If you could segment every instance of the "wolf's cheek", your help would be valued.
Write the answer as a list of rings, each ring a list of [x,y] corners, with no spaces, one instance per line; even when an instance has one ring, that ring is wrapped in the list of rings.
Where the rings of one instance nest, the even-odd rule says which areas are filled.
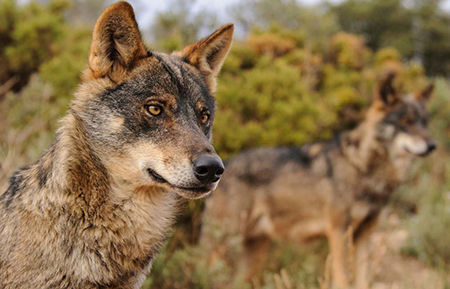
[[[395,135],[396,130],[394,126],[389,124],[390,125],[386,125],[386,124],[379,127],[377,134],[378,132],[378,138],[382,139],[383,140],[392,140],[392,139]]]

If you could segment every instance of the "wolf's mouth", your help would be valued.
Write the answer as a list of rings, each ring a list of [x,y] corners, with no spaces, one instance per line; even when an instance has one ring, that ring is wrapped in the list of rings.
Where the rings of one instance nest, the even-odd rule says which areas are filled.
[[[158,174],[154,171],[152,169],[148,168],[147,170],[149,174],[156,182],[163,183],[168,183],[162,176]]]
[[[426,151],[421,153],[415,153],[411,151],[411,150],[406,147],[405,146],[405,150],[409,153],[415,156],[420,157],[424,157],[430,154],[430,151]]]
[[[163,184],[167,184],[174,188],[186,191],[188,191],[196,193],[205,193],[211,190],[211,188],[207,187],[184,187],[176,186],[171,184],[165,179],[160,175],[153,170],[149,168],[148,167],[147,171],[152,178],[157,182]]]

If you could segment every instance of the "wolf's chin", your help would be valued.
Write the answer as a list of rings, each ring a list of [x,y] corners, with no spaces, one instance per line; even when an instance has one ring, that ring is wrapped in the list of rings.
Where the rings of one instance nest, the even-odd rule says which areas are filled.
[[[198,199],[203,197],[209,194],[214,190],[210,189],[201,189],[203,190],[197,189],[187,189],[176,187],[172,187],[174,188],[174,192],[180,196],[186,199]]]
[[[198,199],[203,197],[207,195],[213,191],[217,186],[218,182],[213,183],[205,187],[183,187],[174,185],[170,183],[164,178],[153,170],[148,167],[147,171],[149,175],[152,179],[158,183],[163,185],[176,193],[180,196],[187,199]]]

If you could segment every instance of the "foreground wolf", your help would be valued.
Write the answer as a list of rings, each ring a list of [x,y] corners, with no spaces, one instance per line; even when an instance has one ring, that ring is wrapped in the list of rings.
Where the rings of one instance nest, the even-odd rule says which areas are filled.
[[[88,68],[67,114],[62,120],[55,142],[39,161],[15,173],[6,192],[0,195],[0,288],[140,288],[172,224],[180,197],[191,199],[202,197],[214,190],[224,170],[223,165],[210,143],[211,128],[214,114],[214,101],[215,79],[231,45],[233,25],[224,26],[210,36],[176,53],[166,54],[147,51],[141,38],[132,8],[127,2],[118,2],[107,9],[100,17],[94,29]]]
[[[300,241],[319,236],[327,236],[332,257],[332,277],[335,288],[349,288],[352,270],[349,265],[356,264],[355,289],[369,288],[368,272],[367,247],[370,232],[376,222],[381,210],[387,203],[391,195],[402,182],[411,163],[417,156],[425,156],[435,149],[436,145],[427,132],[427,114],[424,103],[432,95],[432,86],[414,96],[400,97],[393,87],[394,75],[390,74],[377,88],[377,94],[363,121],[356,129],[343,133],[336,139],[328,143],[308,145],[300,147],[261,148],[242,153],[231,160],[217,191],[207,202],[204,217],[204,225],[201,242],[213,252],[213,258],[226,258],[227,241],[234,240],[233,236],[242,236],[244,255],[238,269],[249,277],[257,273],[264,264],[264,258],[271,239],[278,238],[295,241]],[[355,253],[347,252],[349,240],[348,233],[352,235]]]

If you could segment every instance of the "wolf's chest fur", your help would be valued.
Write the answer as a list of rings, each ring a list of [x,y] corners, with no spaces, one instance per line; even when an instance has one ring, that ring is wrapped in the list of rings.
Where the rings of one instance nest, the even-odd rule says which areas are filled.
[[[61,141],[37,163],[18,172],[12,180],[12,184],[0,202],[0,208],[8,212],[0,217],[0,246],[5,250],[0,250],[0,265],[9,269],[0,274],[0,280],[17,286],[31,282],[39,288],[73,288],[90,288],[96,284],[108,284],[109,287],[132,288],[141,284],[150,270],[151,264],[162,245],[176,213],[178,199],[176,195],[161,189],[149,187],[142,187],[131,189],[123,185],[119,187],[101,173],[101,167],[94,168],[88,156],[82,154],[73,159],[60,162],[62,156],[54,155]],[[24,272],[19,276],[14,276],[20,269]],[[33,238],[20,238],[25,233]],[[39,276],[34,275],[39,270]],[[64,171],[71,172],[65,175]]]
[[[78,228],[81,239],[79,246],[90,250],[90,254],[81,254],[78,268],[89,268],[89,270],[81,273],[80,278],[99,281],[115,281],[120,280],[124,281],[138,272],[142,274],[149,274],[151,264],[161,247],[173,222],[173,218],[176,212],[177,197],[170,192],[149,188],[141,188],[130,193],[129,198],[103,205],[105,209],[94,219],[82,222],[83,226]],[[98,278],[107,278],[112,280],[95,280]],[[93,273],[93,268],[103,272]]]

